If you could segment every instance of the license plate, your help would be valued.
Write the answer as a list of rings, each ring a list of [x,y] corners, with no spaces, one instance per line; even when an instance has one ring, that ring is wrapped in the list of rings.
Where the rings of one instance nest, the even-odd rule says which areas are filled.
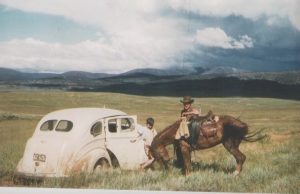
[[[33,158],[34,162],[35,161],[45,162],[46,160],[46,155],[42,154],[40,154],[34,153]]]

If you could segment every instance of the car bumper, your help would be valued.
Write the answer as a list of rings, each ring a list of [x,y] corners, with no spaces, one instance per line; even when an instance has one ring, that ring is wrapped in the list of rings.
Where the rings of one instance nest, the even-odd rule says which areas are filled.
[[[43,180],[45,178],[62,177],[66,177],[64,176],[58,176],[57,174],[53,173],[34,173],[18,172],[14,172],[14,179],[20,179],[37,180]]]

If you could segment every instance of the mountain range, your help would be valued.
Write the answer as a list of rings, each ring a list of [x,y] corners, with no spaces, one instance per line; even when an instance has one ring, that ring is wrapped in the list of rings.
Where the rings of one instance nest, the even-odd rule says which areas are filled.
[[[278,72],[248,72],[240,69],[227,67],[205,68],[188,68],[159,69],[152,68],[136,69],[123,73],[118,74],[94,73],[79,71],[72,71],[61,73],[28,73],[6,68],[0,68],[0,84],[1,88],[22,87],[44,89],[57,89],[71,91],[100,91],[126,93],[142,95],[166,95],[179,96],[184,95],[205,96],[245,96],[268,97],[283,98],[300,99],[300,71]]]
[[[60,77],[67,79],[96,79],[108,77],[114,77],[118,76],[123,77],[130,76],[143,75],[166,76],[180,76],[200,74],[206,75],[213,74],[220,74],[239,73],[246,72],[246,71],[234,68],[228,67],[205,68],[197,67],[199,68],[187,67],[180,67],[163,69],[149,68],[141,68],[135,69],[122,73],[118,74],[96,73],[87,72],[81,71],[70,71],[62,73],[29,73],[7,68],[0,68],[0,80],[15,80],[38,79]]]
[[[13,69],[5,68],[0,68],[0,81],[9,80],[13,81],[14,80],[30,80],[39,79],[56,78],[58,77],[68,79],[94,79],[112,76],[112,74],[98,73],[94,73],[79,71],[70,71],[63,73],[60,74],[56,73],[31,73],[18,71]]]

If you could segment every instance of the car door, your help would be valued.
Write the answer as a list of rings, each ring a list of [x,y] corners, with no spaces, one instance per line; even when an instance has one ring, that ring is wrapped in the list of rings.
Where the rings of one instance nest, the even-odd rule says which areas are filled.
[[[76,155],[76,161],[74,167],[74,172],[78,169],[82,169],[84,165],[88,168],[85,169],[88,171],[92,171],[95,166],[96,163],[99,159],[104,158],[110,163],[110,158],[108,153],[106,149],[105,135],[103,123],[103,119],[99,120],[98,120],[92,124],[90,128],[86,131],[86,133],[81,136],[80,139],[78,146],[80,146],[80,147]]]
[[[106,142],[107,148],[115,155],[119,162],[121,168],[126,169],[133,169],[138,168],[140,163],[141,163],[145,157],[144,145],[143,141],[139,141],[131,142],[131,140],[138,138],[136,116],[119,116],[117,117],[113,117],[105,119]]]

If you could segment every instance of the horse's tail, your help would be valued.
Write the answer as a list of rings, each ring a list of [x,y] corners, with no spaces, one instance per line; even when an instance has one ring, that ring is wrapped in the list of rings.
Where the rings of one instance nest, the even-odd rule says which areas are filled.
[[[241,139],[248,142],[254,142],[259,141],[266,138],[267,136],[267,135],[262,133],[265,129],[265,128],[257,130],[251,131],[249,131],[249,126],[245,123],[240,120],[238,119],[240,118],[236,118],[234,119],[229,119],[230,123],[230,128],[235,129],[235,135],[236,135],[243,138]]]
[[[243,139],[245,141],[250,142],[254,142],[262,140],[266,138],[267,136],[267,134],[263,134],[262,132],[266,129],[264,128],[257,130],[247,133],[248,134],[244,136]]]

